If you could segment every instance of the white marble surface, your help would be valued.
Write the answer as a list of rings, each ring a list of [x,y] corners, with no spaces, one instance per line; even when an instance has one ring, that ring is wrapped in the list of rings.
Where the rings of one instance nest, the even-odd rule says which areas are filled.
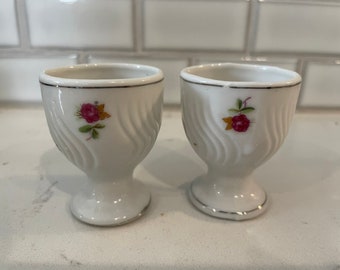
[[[148,185],[152,192],[152,204],[144,217],[127,225],[111,228],[102,228],[85,225],[74,219],[68,208],[69,199],[82,183],[84,175],[69,163],[56,148],[49,134],[42,109],[38,107],[23,108],[0,105],[0,206],[0,269],[53,269],[57,270],[74,269],[277,269],[340,269],[340,114],[334,113],[311,114],[307,113],[297,114],[286,141],[278,153],[266,164],[257,170],[256,177],[270,195],[271,205],[267,212],[257,219],[241,222],[235,222],[216,219],[204,215],[194,209],[187,200],[185,190],[190,180],[204,171],[205,167],[192,150],[185,137],[179,111],[165,111],[162,128],[154,149],[135,171],[135,176]]]

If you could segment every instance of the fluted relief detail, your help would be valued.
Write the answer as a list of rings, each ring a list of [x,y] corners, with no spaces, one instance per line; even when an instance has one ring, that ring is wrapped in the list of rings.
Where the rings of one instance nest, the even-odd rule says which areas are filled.
[[[56,102],[52,101],[49,104],[48,109],[46,114],[47,120],[51,135],[58,148],[67,158],[70,161],[79,168],[82,169],[86,168],[89,169],[93,169],[97,167],[98,163],[96,158],[88,148],[85,143],[75,136],[65,123],[62,118],[62,112],[59,106],[54,103]]]
[[[185,127],[186,134],[194,149],[201,158],[212,163],[223,165],[227,164],[235,164],[239,162],[241,156],[240,153],[240,147],[232,138],[227,135],[222,134],[223,132],[220,127],[216,122],[217,119],[215,119],[209,108],[209,104],[207,104],[201,99],[192,99],[184,101],[182,108],[183,114],[183,123]]]
[[[124,102],[119,102],[110,105],[110,113],[115,117],[111,117],[110,124],[106,124],[105,131],[112,140],[125,141],[127,148],[122,157],[131,168],[138,164],[150,151],[156,140],[161,124],[162,100],[162,95],[156,98],[137,98],[130,100],[128,104]],[[100,165],[102,156],[98,157],[91,150],[90,143],[101,143],[102,138],[99,138],[97,142],[93,139],[87,140],[82,138],[82,133],[76,136],[78,132],[77,126],[69,127],[63,119],[63,107],[55,101],[45,99],[46,112],[46,116],[51,135],[59,150],[75,165],[82,170],[86,169],[87,171],[94,170]]]
[[[262,149],[257,149],[262,153],[257,154],[259,157],[256,162],[256,167],[262,164],[266,161],[279,149],[287,135],[293,116],[294,116],[296,103],[295,97],[291,96],[281,104],[280,108],[272,107],[269,106],[267,112],[267,116],[262,119],[266,121],[263,125],[263,135],[266,142],[262,145]]]
[[[288,132],[289,127],[295,111],[296,101],[296,96],[292,94],[286,97],[281,101],[279,106],[273,106],[262,104],[261,113],[256,112],[257,108],[252,115],[252,122],[248,131],[241,134],[232,130],[226,131],[221,124],[222,119],[211,110],[212,105],[203,98],[198,98],[193,95],[188,95],[182,99],[183,122],[187,136],[195,151],[206,163],[215,165],[230,170],[237,170],[242,167],[247,168],[256,168],[270,158],[279,148],[282,144]]]
[[[131,156],[129,163],[133,165],[139,163],[148,153],[150,151],[156,140],[161,123],[161,118],[162,102],[150,100],[137,99],[133,106],[127,106],[124,104],[120,104],[116,109],[118,123],[117,124],[121,132],[122,136],[126,138],[133,146],[134,151]]]

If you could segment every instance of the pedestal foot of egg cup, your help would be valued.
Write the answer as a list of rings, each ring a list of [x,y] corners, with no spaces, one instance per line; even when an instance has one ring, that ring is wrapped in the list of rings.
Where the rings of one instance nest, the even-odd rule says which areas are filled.
[[[188,197],[193,206],[197,208],[200,211],[210,216],[222,219],[238,221],[247,220],[255,218],[264,213],[267,209],[269,203],[268,201],[268,197],[264,190],[254,182],[252,184],[255,189],[251,192],[242,193],[230,191],[228,195],[218,196],[219,192],[212,189],[209,190],[204,183],[205,181],[203,177],[197,177],[190,185],[187,192],[188,193]],[[215,193],[215,196],[211,196],[210,192]],[[204,196],[209,194],[209,196]]]
[[[106,196],[102,199],[96,198],[96,194],[92,188],[85,188],[84,190],[73,197],[70,204],[70,210],[74,217],[83,222],[91,225],[102,226],[119,226],[134,221],[144,215],[151,201],[151,196],[149,191],[144,186],[144,185],[134,180],[124,192],[117,192],[114,185],[108,188],[107,192],[113,194],[110,196]]]

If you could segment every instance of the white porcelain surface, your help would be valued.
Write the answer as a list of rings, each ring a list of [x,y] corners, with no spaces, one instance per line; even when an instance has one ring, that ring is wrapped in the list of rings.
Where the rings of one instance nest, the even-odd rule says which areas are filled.
[[[271,157],[279,148],[285,139],[294,114],[300,87],[301,77],[295,72],[273,67],[224,63],[198,66],[186,68],[181,72],[183,124],[189,141],[195,151],[208,166],[208,173],[199,177],[190,185],[189,196],[194,205],[207,214],[217,217],[238,220],[249,219],[261,214],[266,208],[268,201],[266,194],[254,181],[252,175],[253,171]]]
[[[340,30],[338,26],[340,23],[340,4],[334,2],[322,3],[322,1],[296,1],[296,3],[293,1],[282,2],[278,1],[259,1],[258,29],[256,38],[255,51],[285,51],[297,53],[302,52],[333,53],[338,53],[340,44]]]
[[[278,57],[279,58],[273,57],[238,57],[227,57],[223,58],[219,57],[199,57],[195,63],[198,65],[215,63],[228,62],[243,64],[263,65],[268,66],[274,66],[289,70],[296,71],[297,65],[297,60],[293,58],[284,57],[286,58]]]
[[[180,104],[180,88],[178,76],[181,70],[187,66],[187,61],[184,59],[177,59],[155,58],[137,58],[139,59],[133,58],[123,58],[104,56],[99,57],[97,56],[90,56],[90,63],[109,62],[121,62],[132,63],[137,61],[141,64],[154,66],[159,68],[163,71],[164,75],[164,103],[169,104]]]
[[[300,103],[301,106],[316,107],[338,107],[340,104],[340,90],[339,92],[340,78],[339,76],[340,72],[340,63],[336,62],[311,62],[306,63],[305,81],[303,85],[302,93]]]
[[[89,180],[83,187],[79,194],[73,197],[71,205],[72,213],[79,219],[87,223],[98,225],[119,225],[130,221],[142,215],[150,202],[150,193],[142,184],[133,179],[133,170],[145,157],[154,145],[161,123],[162,99],[163,89],[162,85],[163,75],[159,69],[153,67],[130,64],[94,64],[74,66],[45,71],[40,77],[43,101],[49,128],[53,139],[61,152],[75,165],[87,174]]]
[[[33,46],[69,47],[95,47],[132,48],[133,44],[132,31],[132,8],[131,1],[119,0],[107,0],[103,1],[89,0],[72,0],[68,1],[58,0],[26,0],[29,27],[30,39]]]
[[[4,1],[1,3],[0,14],[0,31],[1,35],[0,36],[0,46],[4,45],[7,46],[14,45],[18,45],[19,43],[19,38],[17,28],[17,26],[15,8],[15,1],[13,0],[6,0],[8,1]]]
[[[242,50],[244,46],[246,29],[246,21],[248,9],[248,1],[187,1],[170,0],[163,1],[147,0],[144,7],[145,47],[147,48],[198,49],[221,49]]]

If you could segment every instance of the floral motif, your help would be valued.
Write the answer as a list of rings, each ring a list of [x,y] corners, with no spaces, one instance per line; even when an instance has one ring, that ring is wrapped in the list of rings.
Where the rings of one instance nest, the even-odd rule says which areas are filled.
[[[97,122],[99,119],[99,111],[96,105],[88,103],[84,103],[86,104],[82,104],[80,109],[79,113],[81,117],[82,118],[86,120],[86,122],[91,123]]]
[[[99,138],[99,134],[98,129],[102,129],[106,126],[98,121],[111,117],[111,115],[104,110],[105,104],[99,104],[98,102],[94,102],[94,104],[90,103],[84,103],[80,105],[76,112],[76,116],[80,119],[84,119],[88,124],[81,126],[78,130],[83,133],[89,133],[90,135],[91,136],[86,139],[88,140],[92,138],[93,139],[97,139]]]
[[[237,132],[246,132],[248,129],[251,123],[246,114],[251,112],[255,110],[255,108],[250,106],[249,107],[247,103],[251,98],[250,96],[243,101],[241,99],[237,99],[236,106],[236,108],[232,108],[228,111],[236,115],[223,118],[223,121],[227,124],[225,129],[228,130],[232,130],[232,129]]]

